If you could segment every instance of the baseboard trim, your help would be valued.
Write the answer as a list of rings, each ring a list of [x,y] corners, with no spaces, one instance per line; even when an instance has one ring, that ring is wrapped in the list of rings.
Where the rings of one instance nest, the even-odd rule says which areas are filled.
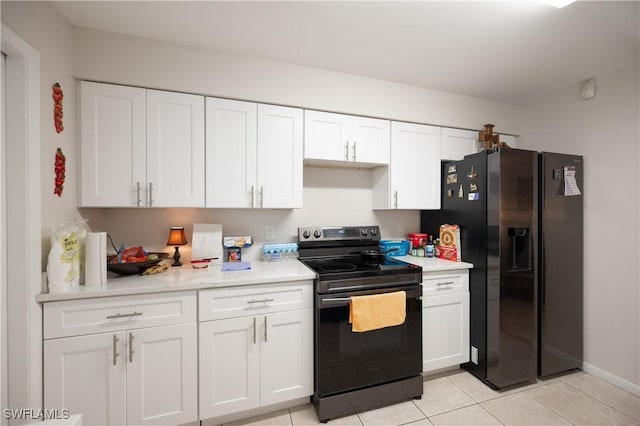
[[[640,396],[640,385],[631,382],[585,362],[583,362],[583,371],[584,371],[590,374],[608,382],[629,392],[638,396]]]

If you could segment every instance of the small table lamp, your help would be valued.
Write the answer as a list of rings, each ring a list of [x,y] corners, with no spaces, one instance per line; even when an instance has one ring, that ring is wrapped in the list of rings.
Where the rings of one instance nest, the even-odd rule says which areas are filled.
[[[167,245],[171,246],[175,246],[175,252],[173,257],[175,262],[171,266],[180,266],[183,264],[178,260],[180,259],[179,246],[187,244],[187,241],[184,230],[184,227],[171,227]]]

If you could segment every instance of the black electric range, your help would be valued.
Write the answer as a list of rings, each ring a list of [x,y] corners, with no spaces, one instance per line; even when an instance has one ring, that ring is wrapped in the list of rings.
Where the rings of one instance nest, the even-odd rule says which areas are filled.
[[[378,226],[299,228],[299,260],[316,272],[315,318],[314,325],[314,405],[321,422],[419,397],[422,393],[422,314],[421,295],[422,267],[392,259],[393,253],[382,253],[378,250],[380,231]],[[349,321],[351,297],[382,294],[404,290],[406,297],[406,318],[404,324],[365,332],[353,332]]]

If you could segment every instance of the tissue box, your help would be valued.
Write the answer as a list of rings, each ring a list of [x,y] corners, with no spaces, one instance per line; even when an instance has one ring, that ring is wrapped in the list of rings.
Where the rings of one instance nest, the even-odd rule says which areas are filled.
[[[229,237],[224,237],[223,242],[223,246],[228,248],[231,247],[240,247],[238,248],[248,247],[252,245],[251,236],[231,236]]]
[[[409,250],[409,241],[405,240],[381,240],[379,243],[379,248],[382,253],[390,252],[388,254],[391,256],[403,256],[408,254]]]

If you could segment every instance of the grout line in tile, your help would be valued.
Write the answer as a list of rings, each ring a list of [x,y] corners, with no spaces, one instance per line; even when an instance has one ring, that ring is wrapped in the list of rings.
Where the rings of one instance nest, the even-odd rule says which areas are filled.
[[[481,405],[481,403],[478,403],[477,405],[490,416],[496,420],[496,421],[502,425],[506,425],[504,423],[499,420],[499,419],[489,412],[486,408]]]
[[[574,389],[579,392],[591,399],[611,409],[626,418],[632,421],[633,423],[636,420],[628,416],[609,404],[591,395],[590,395],[578,388],[565,381],[561,382],[563,383]],[[625,389],[617,388],[623,390]]]

